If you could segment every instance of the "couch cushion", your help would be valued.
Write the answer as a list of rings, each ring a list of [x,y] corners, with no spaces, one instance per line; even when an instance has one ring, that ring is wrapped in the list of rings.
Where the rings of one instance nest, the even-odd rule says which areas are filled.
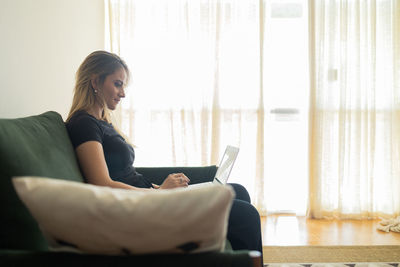
[[[43,250],[47,250],[47,244],[36,222],[25,207],[16,194],[11,181],[11,177],[16,176],[44,176],[77,181],[83,181],[76,158],[65,127],[62,117],[56,112],[47,112],[41,115],[15,119],[0,119],[0,211],[1,215],[0,224],[0,249],[22,249]]]
[[[211,184],[200,187],[142,191],[110,188],[102,186],[45,178],[31,177],[13,178],[16,191],[38,222],[53,248],[61,247],[90,253],[115,255],[128,254],[137,254],[165,252],[171,253],[217,251],[222,251],[225,245],[228,217],[234,193],[230,186],[215,185]]]

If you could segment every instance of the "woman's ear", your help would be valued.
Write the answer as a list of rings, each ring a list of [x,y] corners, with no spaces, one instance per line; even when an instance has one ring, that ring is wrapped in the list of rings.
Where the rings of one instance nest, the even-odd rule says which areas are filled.
[[[93,89],[97,90],[98,88],[98,79],[97,75],[92,75],[91,79],[90,83],[91,81],[91,85]]]

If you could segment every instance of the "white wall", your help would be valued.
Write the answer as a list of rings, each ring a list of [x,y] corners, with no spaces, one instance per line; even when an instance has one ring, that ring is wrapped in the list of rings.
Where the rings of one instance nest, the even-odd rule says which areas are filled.
[[[72,99],[75,73],[80,64],[89,53],[95,50],[104,49],[104,0],[0,0],[0,118],[10,118],[34,115],[50,110],[59,112],[66,119]]]

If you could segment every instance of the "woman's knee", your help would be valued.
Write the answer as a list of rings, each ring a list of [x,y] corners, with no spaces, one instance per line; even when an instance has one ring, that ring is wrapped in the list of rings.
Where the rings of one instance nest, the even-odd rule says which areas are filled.
[[[229,183],[229,184],[234,190],[236,194],[236,196],[235,198],[239,200],[245,201],[249,203],[251,203],[250,195],[249,194],[247,190],[243,185],[235,183]]]
[[[231,219],[235,220],[236,222],[240,221],[240,224],[245,224],[247,223],[251,225],[256,225],[256,226],[260,225],[260,216],[256,208],[251,204],[245,201],[235,199],[232,204],[231,212],[230,215]]]

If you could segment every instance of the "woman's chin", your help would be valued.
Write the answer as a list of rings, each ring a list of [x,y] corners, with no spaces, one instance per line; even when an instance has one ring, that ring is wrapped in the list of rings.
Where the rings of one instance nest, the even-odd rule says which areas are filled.
[[[115,110],[117,105],[107,105],[107,108],[110,110],[114,111]]]

